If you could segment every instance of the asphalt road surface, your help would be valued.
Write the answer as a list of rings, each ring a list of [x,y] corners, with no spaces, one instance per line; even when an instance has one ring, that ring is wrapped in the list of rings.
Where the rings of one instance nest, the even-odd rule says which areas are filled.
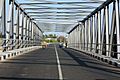
[[[120,69],[108,64],[97,60],[82,53],[71,49],[61,48],[55,45],[50,45],[48,48],[44,49],[39,49],[19,56],[12,59],[7,60],[3,62],[0,62],[0,80],[120,80]]]

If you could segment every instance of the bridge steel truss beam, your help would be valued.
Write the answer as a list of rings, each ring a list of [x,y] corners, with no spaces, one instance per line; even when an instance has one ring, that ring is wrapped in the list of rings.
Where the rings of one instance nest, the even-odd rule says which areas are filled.
[[[0,30],[1,28],[0,33],[1,35],[0,40],[2,40],[2,42],[0,42],[1,48],[2,46],[2,51],[12,50],[15,49],[27,47],[34,46],[38,46],[40,45],[40,41],[42,40],[43,33],[42,31],[35,22],[32,21],[32,20],[24,11],[15,1],[16,0],[0,0]]]
[[[120,5],[119,0],[108,0],[104,3],[94,11],[82,21],[79,22],[68,34],[68,47],[69,47],[80,50],[88,52],[93,52],[91,53],[95,54],[108,57],[110,58],[114,58],[120,60],[120,13],[119,8],[120,10]],[[78,28],[79,28],[79,31],[75,30]],[[76,44],[80,44],[78,45],[76,47]],[[78,39],[79,37],[79,41]],[[77,47],[78,46],[80,47]]]

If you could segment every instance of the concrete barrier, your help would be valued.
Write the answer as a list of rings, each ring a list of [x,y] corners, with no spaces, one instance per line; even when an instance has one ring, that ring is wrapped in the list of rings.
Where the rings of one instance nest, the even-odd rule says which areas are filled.
[[[41,48],[41,46],[33,46],[31,47],[30,47],[18,49],[13,50],[4,52],[0,52],[0,61],[5,61],[6,59],[10,59],[15,57],[29,52],[37,49]]]
[[[113,65],[117,67],[120,67],[120,60],[110,57],[100,54],[94,53],[87,51],[81,50],[74,48],[70,48],[84,53],[87,55],[102,61],[108,63],[108,64]]]

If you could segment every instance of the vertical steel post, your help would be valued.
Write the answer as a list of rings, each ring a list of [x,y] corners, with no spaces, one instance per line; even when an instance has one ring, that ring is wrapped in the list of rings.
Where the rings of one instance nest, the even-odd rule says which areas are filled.
[[[21,33],[21,48],[23,48],[23,34],[24,36],[23,32],[24,26],[25,22],[24,24],[24,18],[25,20],[24,15],[25,15],[23,11],[21,14],[22,14],[22,20]]]
[[[101,11],[98,11],[98,52],[100,55],[101,51]]]
[[[1,25],[0,26],[2,30],[1,29],[2,33],[2,37],[3,43],[2,42],[3,51],[6,51],[6,0],[0,0],[0,4],[1,2],[0,7],[0,16],[1,24],[0,22]]]
[[[85,29],[85,51],[87,51],[87,37],[88,39],[87,34],[87,21],[85,21],[85,27],[84,25]]]
[[[111,52],[113,47],[113,38],[115,31],[115,29],[116,25],[115,27],[116,22],[116,18],[114,17],[116,17],[115,8],[115,2],[113,2],[113,7],[112,18],[111,22],[112,20],[111,24],[112,22],[111,27],[111,31],[110,35],[111,33],[110,38],[110,43],[109,50],[110,52],[109,53],[112,58],[113,53],[112,55],[113,52]],[[117,46],[117,45],[116,44],[116,46]]]
[[[26,37],[27,42],[27,46],[26,47],[30,46],[29,45],[29,29],[30,23],[30,19],[28,17],[27,24],[27,34],[26,32],[27,38]]]
[[[120,59],[120,45],[119,47],[120,43],[120,18],[119,5],[119,0],[115,0],[115,4],[116,16],[116,21],[117,33],[117,42],[118,46],[117,47],[117,51],[118,53],[117,58]]]
[[[23,15],[21,11],[20,12],[19,16],[20,14],[20,18],[19,25],[20,23],[19,28],[19,48],[21,48],[22,44],[22,29],[23,25],[22,22],[23,18],[22,20],[23,16]]]
[[[84,27],[82,22],[81,25],[81,50],[84,50]]]
[[[13,31],[14,29],[13,33],[13,37],[14,43],[13,42],[14,46],[13,49],[17,48],[16,47],[16,41],[17,43],[16,38],[16,34],[17,22],[17,7],[15,8],[14,19],[14,25],[13,29],[14,27]]]
[[[91,21],[89,17],[88,22],[88,51],[90,51],[90,46],[91,48],[90,44],[91,46],[91,34],[90,29],[91,31],[90,21]]]
[[[98,11],[95,15],[95,53],[98,53]]]
[[[31,45],[29,46],[32,46],[32,33],[33,29],[32,31],[33,22],[31,22],[30,31],[30,43]]]
[[[34,43],[34,23],[32,23],[32,46],[35,46],[33,45]]]
[[[7,23],[6,34],[6,41],[7,39],[6,44],[7,50],[11,49],[10,48],[10,41],[11,43],[10,36],[10,30],[12,29],[10,29],[12,25],[12,19],[11,21],[12,17],[11,19],[12,15],[11,17],[12,13],[12,3],[10,1],[9,7],[9,11],[7,19]]]
[[[106,29],[105,24],[106,26],[105,19],[105,7],[104,10],[103,15],[103,19],[102,32],[101,30],[102,34],[102,40],[101,51],[102,49],[101,54],[106,55],[106,47],[105,49],[106,45],[105,40],[106,42],[105,34],[106,36],[105,31],[105,27]]]
[[[106,6],[105,9],[105,16],[106,28],[106,56],[110,56],[108,50],[109,52],[109,19],[108,8],[110,7]]]
[[[11,49],[13,49],[14,45],[14,39],[13,41],[14,36],[13,38],[14,30],[14,13],[15,15],[14,10],[14,6],[15,0],[12,0],[12,14],[11,19],[12,17],[11,22],[12,20],[11,25],[11,31],[10,35],[11,39],[11,46],[12,44]]]
[[[92,19],[93,17],[93,27],[92,25],[93,29],[93,44],[92,42],[93,46],[92,44],[92,50],[94,54],[95,52],[95,15],[93,15]]]
[[[83,49],[86,50],[85,48],[86,46],[85,47],[86,40],[85,42],[86,37],[85,39],[86,35],[85,37],[85,30],[86,32],[85,27],[85,22],[83,22]]]
[[[19,12],[20,14],[19,7],[17,7],[17,21],[16,34],[16,48],[19,48],[19,21],[20,17]]]

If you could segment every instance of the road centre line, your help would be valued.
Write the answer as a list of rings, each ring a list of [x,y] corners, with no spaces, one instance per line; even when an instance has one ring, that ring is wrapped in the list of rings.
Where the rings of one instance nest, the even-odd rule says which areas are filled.
[[[58,57],[58,52],[56,47],[55,45],[55,50],[57,61],[58,68],[59,76],[59,80],[63,80],[63,76],[61,67],[60,62],[59,55]]]

